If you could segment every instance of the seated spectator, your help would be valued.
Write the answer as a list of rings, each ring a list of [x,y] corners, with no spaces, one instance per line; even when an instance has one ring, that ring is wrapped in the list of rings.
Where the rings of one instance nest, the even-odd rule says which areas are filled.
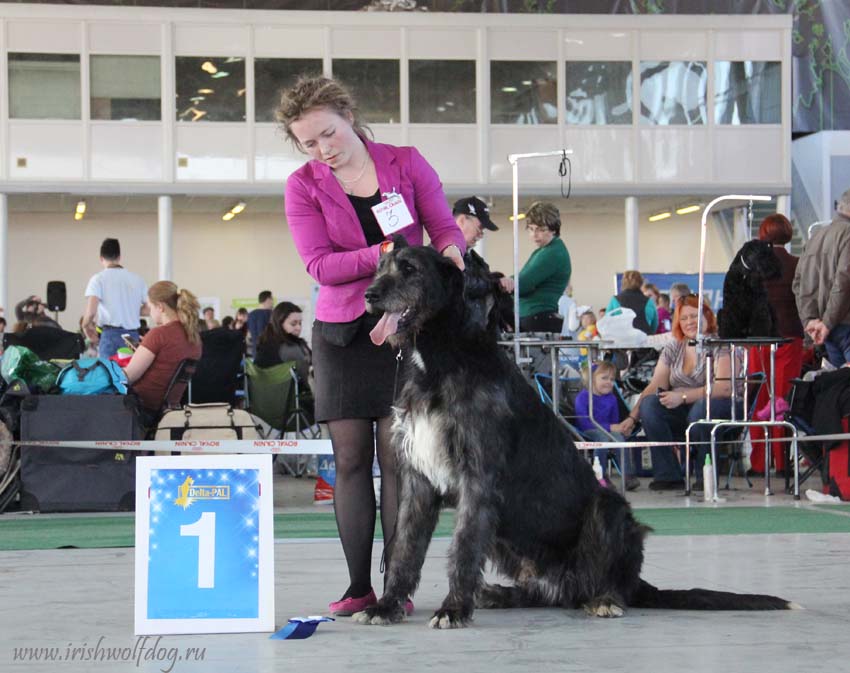
[[[133,391],[139,398],[143,411],[143,416],[149,423],[154,421],[164,401],[168,386],[180,363],[185,359],[200,359],[202,349],[198,326],[199,305],[195,296],[186,289],[179,290],[175,284],[169,281],[159,281],[148,289],[148,306],[154,327],[145,335],[125,370]]]
[[[598,338],[599,334],[596,326],[597,320],[593,311],[588,310],[581,314],[579,321],[579,328],[576,337],[578,340],[585,341],[589,341]]]
[[[643,278],[639,271],[633,270],[626,270],[623,275],[620,293],[612,297],[608,304],[606,311],[610,311],[619,307],[628,308],[635,312],[633,327],[640,330],[648,335],[656,333],[658,326],[658,317],[653,297],[644,294],[641,290]]]
[[[655,334],[662,334],[670,332],[672,327],[672,317],[670,313],[671,300],[669,295],[665,293],[660,293],[657,299],[656,306],[658,317],[658,328]]]
[[[639,417],[648,441],[679,442],[684,446],[686,428],[693,422],[706,418],[707,407],[705,397],[706,369],[706,352],[698,353],[696,346],[689,343],[697,337],[697,325],[700,303],[696,295],[691,294],[680,298],[673,319],[673,340],[662,350],[652,378],[627,418],[621,424],[624,433],[632,432]],[[671,446],[655,446],[651,448],[654,481],[649,484],[650,491],[684,489],[683,470]],[[711,417],[731,418],[731,359],[728,349],[717,349],[714,353],[714,369],[715,377],[712,388]],[[702,467],[709,452],[711,424],[699,424],[692,430],[690,440],[696,442],[694,466],[696,475],[695,490],[702,490]],[[716,331],[716,318],[707,303],[702,302],[704,334],[713,335]],[[739,400],[737,413],[740,418],[744,407]]]
[[[620,422],[620,412],[618,400],[613,391],[617,374],[615,365],[607,360],[593,364],[591,383],[593,395],[593,419],[596,423],[591,420],[589,413],[589,393],[587,389],[582,390],[576,398],[575,405],[577,427],[589,441],[611,442],[625,442],[624,425],[633,425]],[[626,489],[630,491],[637,489],[641,483],[636,476],[631,454],[631,450],[626,450],[626,465],[620,467],[625,477]],[[604,471],[611,449],[595,449],[593,455],[599,459]],[[612,450],[616,458],[621,454],[618,450]]]
[[[260,336],[257,348],[257,352],[254,362],[259,367],[268,367],[288,361],[296,361],[296,370],[301,380],[306,383],[309,373],[312,356],[311,351],[305,340],[300,338],[302,328],[303,314],[301,308],[290,302],[285,302],[278,303],[273,309],[270,321]]]
[[[687,283],[682,282],[672,284],[669,291],[670,301],[670,305],[675,308],[678,304],[678,298],[692,294],[691,290],[687,284]]]
[[[251,311],[248,316],[247,321],[249,353],[255,356],[260,335],[270,321],[273,304],[273,297],[272,292],[268,290],[264,290],[259,293],[258,298],[259,307]]]
[[[19,322],[23,322],[29,325],[40,325],[61,328],[57,322],[45,314],[46,304],[37,295],[32,295],[17,303],[15,310],[16,317]]]

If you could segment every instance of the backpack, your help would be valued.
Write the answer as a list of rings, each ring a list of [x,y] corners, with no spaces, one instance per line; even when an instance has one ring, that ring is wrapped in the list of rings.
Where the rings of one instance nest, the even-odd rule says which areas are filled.
[[[103,358],[81,358],[64,367],[59,373],[56,379],[56,384],[59,388],[61,394],[82,395],[113,394],[127,394],[127,379],[125,373],[117,363]]]

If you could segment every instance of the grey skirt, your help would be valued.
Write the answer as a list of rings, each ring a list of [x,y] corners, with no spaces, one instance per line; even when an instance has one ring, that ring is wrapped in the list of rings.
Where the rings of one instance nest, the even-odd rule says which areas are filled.
[[[369,333],[380,319],[367,313],[351,323],[330,323],[314,320],[312,338],[316,421],[360,418],[373,419],[389,416],[393,397],[396,372],[396,351],[386,343],[378,348],[370,341]]]

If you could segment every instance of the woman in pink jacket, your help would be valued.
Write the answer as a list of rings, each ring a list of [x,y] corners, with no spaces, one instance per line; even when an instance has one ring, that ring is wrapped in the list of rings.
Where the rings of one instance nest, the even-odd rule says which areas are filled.
[[[377,602],[371,583],[371,560],[376,508],[370,471],[375,448],[381,470],[381,519],[386,557],[389,563],[398,503],[394,454],[390,445],[391,408],[396,370],[395,352],[389,345],[375,346],[368,335],[379,319],[366,313],[364,294],[375,272],[381,254],[391,250],[390,233],[401,233],[411,245],[423,244],[423,228],[427,231],[432,245],[463,268],[464,238],[450,211],[437,174],[416,149],[375,143],[368,139],[351,94],[335,80],[321,77],[302,78],[282,95],[277,117],[288,137],[310,160],[287,179],[285,196],[286,216],[296,247],[309,273],[320,285],[312,337],[317,421],[328,422],[336,465],[334,503],[337,524],[350,575],[350,587],[329,608],[332,614],[349,615]],[[380,211],[397,201],[391,218],[383,219]]]

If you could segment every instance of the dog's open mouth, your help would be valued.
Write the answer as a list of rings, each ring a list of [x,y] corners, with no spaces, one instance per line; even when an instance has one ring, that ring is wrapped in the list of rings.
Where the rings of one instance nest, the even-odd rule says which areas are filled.
[[[411,312],[409,307],[400,312],[385,312],[377,324],[370,333],[370,337],[373,343],[379,346],[383,344],[389,336],[396,334],[399,330],[407,325],[411,317]]]

